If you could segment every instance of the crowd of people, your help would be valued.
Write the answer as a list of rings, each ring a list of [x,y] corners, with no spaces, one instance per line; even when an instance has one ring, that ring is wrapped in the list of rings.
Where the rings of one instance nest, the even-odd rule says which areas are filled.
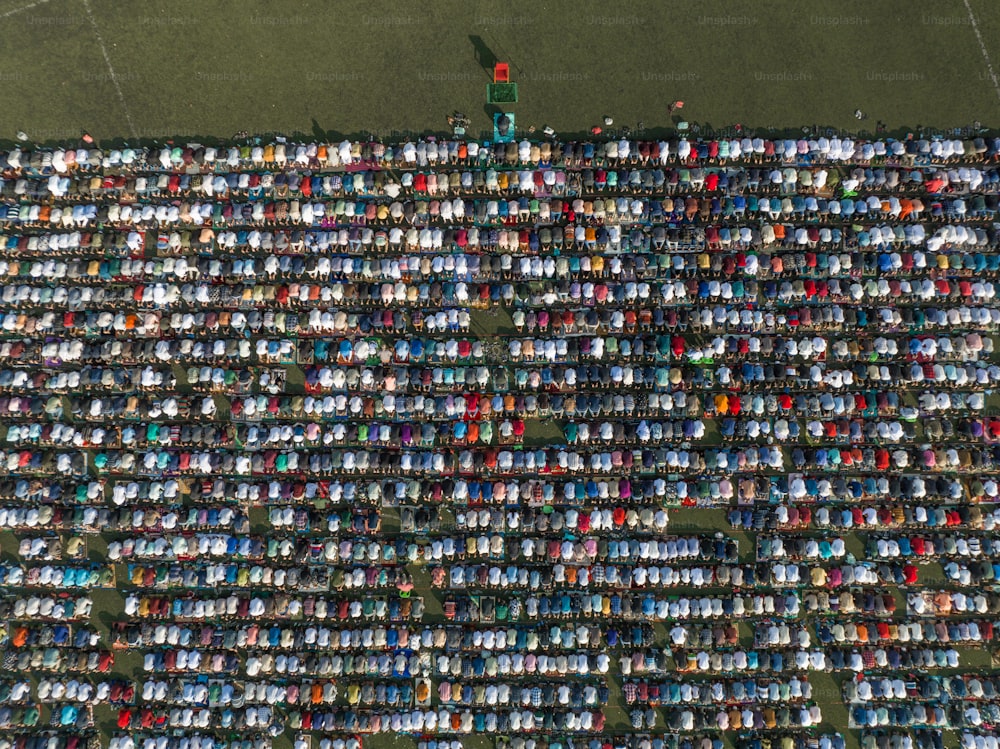
[[[746,749],[841,749],[850,730],[866,749],[939,749],[950,730],[970,749],[995,747],[1000,704],[990,666],[1000,578],[997,382],[1000,139],[860,140],[839,137],[630,140],[365,142],[8,150],[0,159],[0,529],[14,539],[0,566],[0,721],[10,746],[68,749],[102,740],[94,708],[113,710],[115,749],[266,749],[287,730],[297,749],[360,749],[374,734],[410,734],[422,749],[455,749],[468,734],[485,734],[505,749],[718,749],[720,731]],[[849,724],[837,725],[829,703],[842,702]],[[840,694],[821,696],[815,682],[834,680]],[[115,664],[128,655],[141,665],[132,673]]]

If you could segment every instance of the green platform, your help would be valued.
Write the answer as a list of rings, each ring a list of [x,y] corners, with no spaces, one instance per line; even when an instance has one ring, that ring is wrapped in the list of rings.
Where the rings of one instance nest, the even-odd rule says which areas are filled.
[[[487,84],[487,102],[491,104],[501,104],[516,103],[518,100],[518,90],[517,83],[495,83]]]

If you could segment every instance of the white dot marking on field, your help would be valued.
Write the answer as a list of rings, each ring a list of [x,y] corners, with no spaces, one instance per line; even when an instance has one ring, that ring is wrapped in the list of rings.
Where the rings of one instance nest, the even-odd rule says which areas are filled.
[[[963,0],[968,13],[970,23],[976,36],[978,43],[987,65],[988,71],[993,83],[996,93],[1000,99],[1000,83],[992,65],[991,60],[985,45],[971,6],[968,0]]]
[[[89,0],[82,0],[89,21],[92,26],[106,63],[119,99],[124,111],[127,122],[133,137],[139,137],[128,107],[116,73],[113,67],[106,47],[91,9]]]

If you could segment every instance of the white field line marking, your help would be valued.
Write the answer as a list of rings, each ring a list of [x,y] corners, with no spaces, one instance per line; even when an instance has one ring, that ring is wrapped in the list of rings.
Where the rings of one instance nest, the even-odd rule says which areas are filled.
[[[37,0],[37,1],[16,9],[0,14],[0,19],[3,19],[13,15],[49,2],[51,0]]]
[[[963,0],[965,6],[967,10],[970,22],[975,34],[980,48],[985,61],[996,92],[1000,99],[1000,83],[992,65],[990,57],[986,48],[972,9],[969,0]]]
[[[92,26],[111,76],[112,81],[125,114],[127,122],[133,137],[139,137],[128,107],[116,73],[113,67],[106,47],[91,9],[89,0],[82,0],[89,21]]]

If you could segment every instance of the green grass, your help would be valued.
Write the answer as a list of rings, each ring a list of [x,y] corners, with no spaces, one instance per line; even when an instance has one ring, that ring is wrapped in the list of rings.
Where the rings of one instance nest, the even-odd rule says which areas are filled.
[[[398,734],[386,733],[388,734],[377,734],[365,737],[364,742],[364,746],[368,749],[416,749],[417,745],[417,741],[415,737]],[[481,746],[481,749],[492,749],[492,744]]]
[[[822,711],[823,719],[821,727],[824,732],[839,732],[844,735],[846,746],[850,749],[856,749],[859,745],[857,732],[843,729],[849,724],[849,710],[842,698],[841,684],[851,677],[844,673],[813,672],[809,674],[809,680],[812,686],[816,702]]]
[[[583,133],[609,113],[620,124],[670,125],[666,104],[677,99],[687,102],[681,114],[688,121],[722,128],[738,121],[753,128],[797,128],[807,124],[856,129],[855,108],[871,114],[861,127],[873,128],[877,119],[899,128],[963,126],[977,119],[992,126],[1000,122],[1000,103],[963,0],[931,2],[845,0],[835,5],[797,0],[754,0],[736,5],[717,0],[693,4],[672,0],[631,0],[610,6],[594,1],[548,3],[442,0],[423,7],[401,2],[226,0],[210,5],[188,0],[171,3],[135,2],[126,10],[112,0],[50,0],[22,10],[26,0],[0,0],[0,15],[5,41],[0,59],[5,105],[0,114],[0,138],[11,138],[21,128],[38,141],[76,139],[85,130],[98,138],[183,136],[228,137],[239,130],[327,135],[444,130],[446,114],[458,108],[472,117],[471,135],[489,130],[492,109],[484,102],[494,60],[508,61],[521,99],[515,108],[519,127],[551,125],[560,133]],[[1000,7],[988,0],[972,0],[973,11],[994,66],[1000,63]]]

